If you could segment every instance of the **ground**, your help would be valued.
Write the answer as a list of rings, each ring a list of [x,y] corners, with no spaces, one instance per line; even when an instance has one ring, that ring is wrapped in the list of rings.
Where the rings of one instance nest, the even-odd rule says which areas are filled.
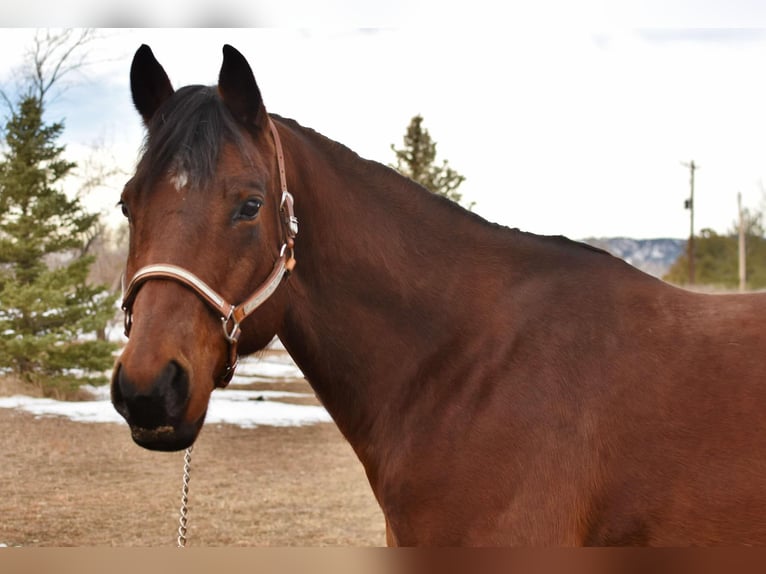
[[[79,423],[56,417],[39,417],[9,409],[0,409],[0,544],[18,546],[172,546],[176,543],[182,479],[183,453],[158,453],[145,450],[133,444],[126,425]],[[385,544],[384,520],[362,469],[352,450],[333,424],[327,423],[301,427],[260,427],[248,430],[231,425],[206,425],[194,447],[190,486],[188,546],[381,546]],[[306,385],[299,390],[311,393],[306,383],[290,383]],[[268,389],[277,385],[262,384],[259,388]]]

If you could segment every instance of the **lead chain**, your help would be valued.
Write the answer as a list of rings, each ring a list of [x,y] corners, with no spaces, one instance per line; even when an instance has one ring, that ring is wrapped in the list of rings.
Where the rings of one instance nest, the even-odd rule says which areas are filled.
[[[186,547],[186,538],[188,518],[188,498],[191,462],[191,456],[193,445],[186,449],[184,457],[183,478],[180,514],[177,543],[177,547],[182,548]]]

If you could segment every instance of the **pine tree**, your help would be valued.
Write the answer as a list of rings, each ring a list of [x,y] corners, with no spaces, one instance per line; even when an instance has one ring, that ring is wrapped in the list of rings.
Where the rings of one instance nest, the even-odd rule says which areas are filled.
[[[405,146],[401,149],[397,149],[392,143],[391,148],[396,156],[396,164],[391,166],[402,174],[423,186],[431,192],[444,196],[458,204],[462,199],[462,194],[456,190],[463,182],[465,178],[449,166],[445,159],[440,166],[436,164],[436,144],[432,139],[428,131],[423,126],[423,116],[417,115],[411,119],[403,140]],[[473,208],[473,202],[467,208]]]
[[[28,95],[13,109],[5,127],[5,148],[0,168],[0,368],[11,370],[27,381],[36,381],[48,391],[79,385],[81,377],[94,378],[112,365],[114,345],[105,341],[88,339],[88,335],[103,327],[114,314],[115,297],[109,295],[104,287],[88,285],[87,277],[93,258],[86,253],[85,244],[99,216],[87,213],[78,198],[69,198],[60,188],[62,181],[76,166],[63,158],[65,148],[56,143],[64,128],[62,121],[46,125],[43,120],[43,105],[39,98]]]

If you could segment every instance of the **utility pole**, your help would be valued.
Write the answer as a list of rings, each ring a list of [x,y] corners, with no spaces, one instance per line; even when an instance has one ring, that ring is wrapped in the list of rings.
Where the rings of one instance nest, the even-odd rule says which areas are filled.
[[[694,285],[695,281],[695,261],[694,238],[694,193],[695,171],[699,168],[693,160],[689,163],[682,162],[682,165],[690,169],[690,197],[685,202],[685,208],[690,210],[690,232],[687,247],[688,263],[689,267],[688,271],[689,281],[689,285]]]
[[[738,196],[739,232],[738,248],[739,260],[739,291],[743,293],[746,289],[746,245],[745,222],[744,213],[742,207],[742,201],[741,192],[738,192]]]

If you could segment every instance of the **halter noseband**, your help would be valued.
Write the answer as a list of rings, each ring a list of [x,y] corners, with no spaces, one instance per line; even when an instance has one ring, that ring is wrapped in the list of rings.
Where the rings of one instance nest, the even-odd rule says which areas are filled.
[[[283,151],[278,131],[273,121],[269,118],[269,127],[275,143],[281,190],[280,213],[285,235],[285,241],[280,249],[280,253],[269,276],[244,302],[236,305],[230,303],[197,276],[184,268],[170,264],[154,264],[139,268],[123,292],[122,308],[125,314],[125,336],[128,338],[132,324],[132,307],[140,287],[146,282],[152,279],[167,279],[176,281],[189,288],[214,310],[220,314],[224,335],[229,345],[229,358],[225,372],[216,386],[225,387],[232,378],[238,362],[237,345],[241,333],[240,324],[269,298],[274,293],[284,277],[290,273],[295,266],[294,249],[294,239],[298,232],[298,221],[294,213],[294,200],[287,188]]]

